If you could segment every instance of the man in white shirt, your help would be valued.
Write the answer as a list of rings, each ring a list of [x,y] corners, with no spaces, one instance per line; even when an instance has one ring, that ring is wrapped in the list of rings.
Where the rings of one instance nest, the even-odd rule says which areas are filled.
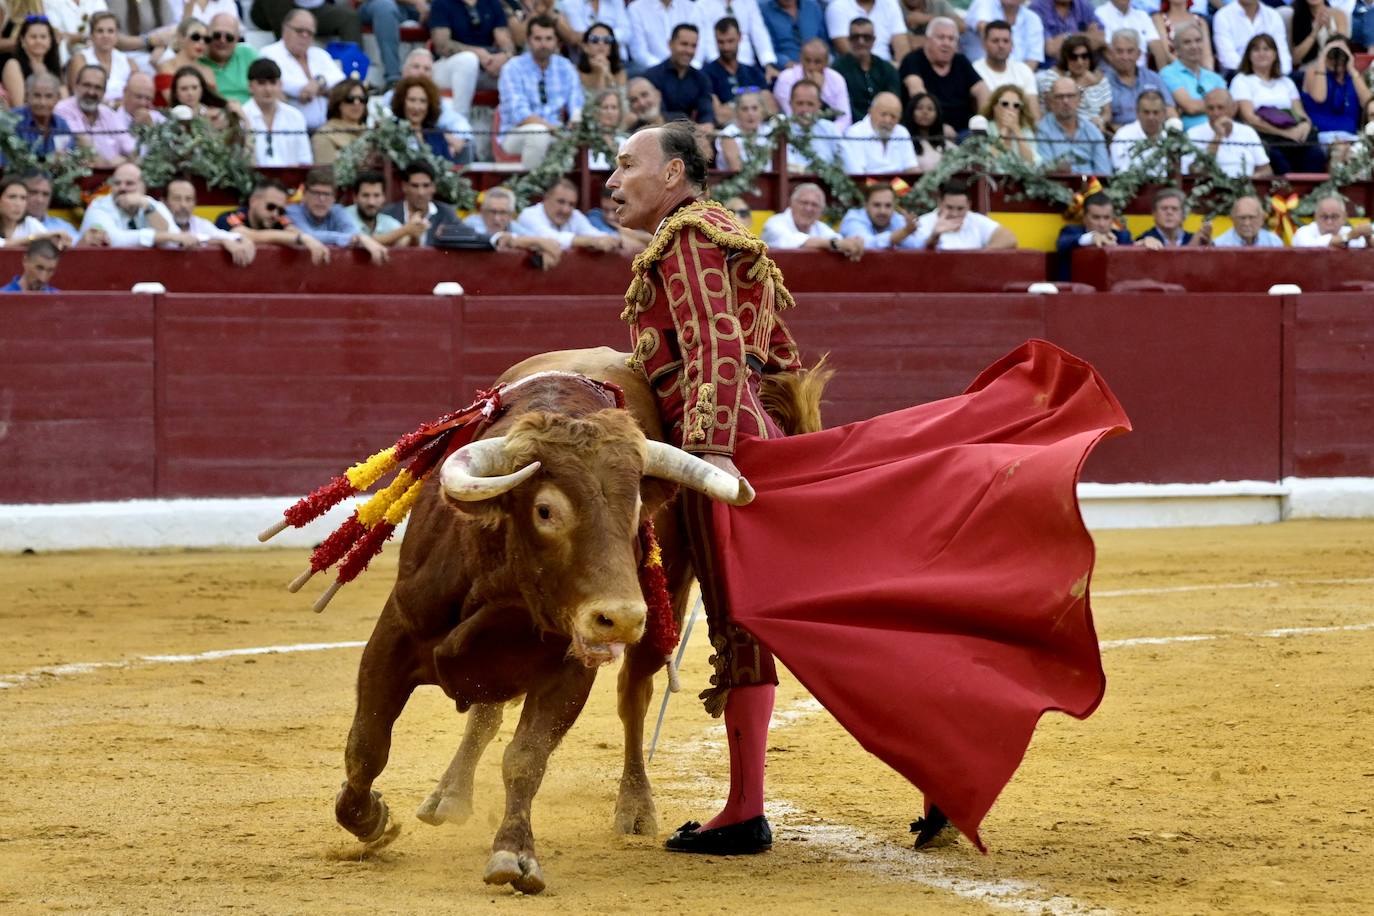
[[[843,238],[858,237],[863,239],[865,249],[888,249],[897,247],[915,230],[915,223],[896,207],[896,193],[890,185],[876,184],[865,187],[865,206],[847,211],[841,221],[840,233]]]
[[[1212,33],[1218,68],[1227,77],[1241,67],[1243,51],[1252,37],[1261,32],[1271,35],[1278,47],[1280,70],[1285,76],[1292,71],[1292,64],[1286,24],[1278,11],[1256,0],[1235,0],[1215,12],[1212,22]]]
[[[1338,194],[1333,193],[1317,201],[1313,222],[1298,228],[1292,236],[1292,248],[1312,248],[1335,249],[1368,247],[1372,232],[1371,223],[1365,223],[1355,227],[1349,225],[1345,199]]]
[[[1162,138],[1167,111],[1164,97],[1158,90],[1146,90],[1138,97],[1136,107],[1136,120],[1119,128],[1114,134],[1110,147],[1110,154],[1114,170],[1120,172],[1135,165],[1137,145],[1148,140],[1156,140]],[[1161,181],[1168,178],[1168,163],[1166,157],[1160,156],[1151,176]]]
[[[908,129],[898,123],[901,116],[901,102],[895,94],[883,91],[874,97],[867,116],[847,129],[841,142],[842,157],[846,171],[851,175],[870,175],[914,172],[920,167]]]
[[[1162,67],[1168,62],[1168,53],[1149,14],[1135,7],[1130,0],[1108,0],[1097,6],[1095,16],[1103,27],[1104,35],[1109,37],[1124,29],[1132,30],[1137,34],[1139,51],[1137,64],[1142,70],[1148,68],[1147,51],[1154,56],[1157,66]]]
[[[201,246],[218,246],[228,252],[236,266],[248,266],[255,259],[256,245],[250,240],[219,228],[209,221],[195,214],[197,200],[195,187],[190,181],[183,178],[175,178],[168,182],[164,194],[164,205],[171,216],[177,231],[194,237]]]
[[[1037,123],[1042,115],[1039,106],[1039,92],[1034,74],[1031,68],[1021,60],[1013,59],[1014,47],[1012,29],[1005,20],[993,20],[985,25],[982,37],[984,56],[973,64],[973,68],[983,80],[992,95],[1003,85],[1011,84],[1021,89],[1030,110],[1032,120]]]
[[[762,17],[757,0],[729,0],[727,8],[727,0],[695,0],[696,13],[700,39],[693,66],[703,70],[707,64],[720,56],[715,36],[717,23],[728,17],[737,20],[739,39],[735,55],[741,64],[762,66],[771,84],[778,72],[776,55],[770,34]]]
[[[94,229],[99,229],[112,247],[137,247],[150,248],[156,245],[170,245],[194,249],[201,244],[195,236],[178,230],[172,215],[162,203],[148,196],[139,165],[126,162],[116,167],[107,182],[111,193],[95,198],[87,208],[80,229],[83,238]]]
[[[872,51],[873,55],[889,62],[899,63],[912,48],[911,37],[906,26],[904,13],[899,0],[830,0],[825,5],[826,27],[837,55],[850,54],[848,36],[850,23],[856,18],[866,18],[872,22],[876,36]]]
[[[326,51],[313,43],[316,27],[314,15],[304,9],[294,9],[283,21],[281,39],[261,49],[261,57],[275,62],[281,70],[281,88],[286,101],[304,115],[307,128],[312,130],[321,126],[326,121],[329,90],[343,80],[345,76],[338,64]]]
[[[901,247],[929,251],[1012,249],[1017,248],[1017,240],[1010,231],[985,215],[972,211],[967,184],[960,179],[952,179],[941,186],[938,208],[917,218],[915,231],[902,243]]]
[[[251,99],[241,108],[249,129],[253,136],[255,164],[260,167],[313,165],[313,155],[304,115],[292,107],[280,102],[281,71],[277,62],[261,57],[249,66],[248,75]]]
[[[1044,31],[1042,19],[1021,0],[973,0],[965,16],[966,25],[981,37],[988,23],[1000,20],[1010,24],[1012,32],[1012,59],[1024,62],[1032,70],[1037,69],[1044,58]],[[970,61],[981,57],[983,48],[976,44],[968,44]]]
[[[1204,99],[1207,121],[1188,130],[1187,135],[1194,145],[1214,158],[1223,172],[1231,177],[1263,177],[1273,174],[1267,153],[1256,131],[1252,128],[1235,120],[1236,106],[1228,90],[1219,88],[1208,92]],[[1181,165],[1184,171],[1195,171],[1199,164],[1196,156],[1185,156]]]
[[[683,23],[697,24],[698,12],[693,0],[637,0],[627,6],[626,10],[630,24],[630,57],[640,70],[646,70],[660,63],[666,58],[671,35],[676,26]]]
[[[605,252],[617,250],[620,246],[620,237],[599,232],[588,220],[586,216],[576,209],[577,187],[570,179],[560,177],[546,193],[541,203],[529,205],[521,212],[514,225],[515,230],[525,235],[556,240],[561,249],[582,248]]]
[[[772,248],[783,250],[790,249],[816,249],[833,251],[853,261],[861,260],[864,249],[864,239],[859,236],[843,238],[820,219],[825,206],[825,195],[819,185],[805,181],[793,188],[788,209],[771,216],[763,226],[760,238]]]
[[[492,237],[498,250],[511,249],[534,251],[535,263],[546,271],[556,266],[561,258],[563,247],[557,238],[545,238],[532,235],[515,235],[515,195],[507,188],[498,186],[486,190],[483,194],[479,211],[464,218],[463,222],[480,234]]]
[[[835,146],[839,141],[839,132],[833,122],[819,117],[821,106],[820,86],[810,80],[804,79],[793,85],[790,95],[792,114],[801,127],[810,126],[810,147],[818,160],[833,161],[836,154]],[[798,148],[789,143],[788,152],[788,171],[803,172],[810,169],[809,162]]]

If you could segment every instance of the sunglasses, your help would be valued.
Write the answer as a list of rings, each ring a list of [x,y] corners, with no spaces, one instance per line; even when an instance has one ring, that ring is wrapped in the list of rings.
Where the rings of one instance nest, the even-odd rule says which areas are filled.
[[[871,42],[875,41],[875,34],[850,34],[848,37],[850,42]]]
[[[26,16],[24,21],[27,23],[42,23],[46,24],[50,21],[47,16],[39,14],[40,15],[30,15]]]
[[[593,35],[586,38],[586,43],[591,44],[602,44],[611,45],[615,43],[615,38],[611,35]]]
[[[349,104],[364,104],[367,100],[365,96],[351,95],[344,98],[342,102]]]
[[[1091,54],[1085,51],[1081,51],[1069,55],[1068,60],[1091,60]]]
[[[238,43],[239,37],[236,33],[220,31],[213,31],[209,36],[211,40],[216,41]]]
[[[208,37],[206,34],[198,32],[192,32],[187,34],[186,39],[191,42],[196,43],[201,43],[206,41]]]
[[[997,104],[998,107],[1010,109],[1021,110],[1023,107],[1022,103],[1012,100],[999,100]]]
[[[285,207],[281,205],[273,203],[266,203],[262,206],[268,213],[277,214],[281,214],[285,212]]]

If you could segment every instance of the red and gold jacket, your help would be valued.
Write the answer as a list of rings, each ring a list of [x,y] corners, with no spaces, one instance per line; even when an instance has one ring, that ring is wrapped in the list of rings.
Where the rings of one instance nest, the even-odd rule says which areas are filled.
[[[799,350],[777,312],[794,304],[765,245],[738,223],[732,213],[713,201],[697,201],[677,209],[665,221],[646,250],[637,256],[622,318],[629,322],[635,346],[629,365],[645,374],[658,401],[662,417],[674,440],[689,452],[733,455],[738,435],[767,436],[767,425],[762,408],[749,387],[749,374],[800,369]]]

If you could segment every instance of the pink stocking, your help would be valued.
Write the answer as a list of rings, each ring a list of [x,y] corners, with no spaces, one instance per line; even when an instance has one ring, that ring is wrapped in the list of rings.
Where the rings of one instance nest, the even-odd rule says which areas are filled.
[[[724,809],[701,829],[712,829],[745,821],[764,814],[764,793],[765,758],[769,724],[774,704],[776,688],[772,683],[730,688],[724,712],[730,758],[730,791]]]

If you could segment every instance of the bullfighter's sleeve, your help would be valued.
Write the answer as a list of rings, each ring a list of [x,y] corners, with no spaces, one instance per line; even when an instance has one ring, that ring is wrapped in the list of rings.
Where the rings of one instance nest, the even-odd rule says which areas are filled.
[[[799,349],[793,337],[780,316],[774,314],[772,328],[769,339],[767,366],[767,371],[796,371],[802,368]]]
[[[734,290],[730,280],[726,252],[695,227],[687,227],[678,232],[674,243],[659,265],[683,359],[683,448],[688,452],[730,455],[734,452],[739,410],[746,380],[744,336],[735,309]]]

